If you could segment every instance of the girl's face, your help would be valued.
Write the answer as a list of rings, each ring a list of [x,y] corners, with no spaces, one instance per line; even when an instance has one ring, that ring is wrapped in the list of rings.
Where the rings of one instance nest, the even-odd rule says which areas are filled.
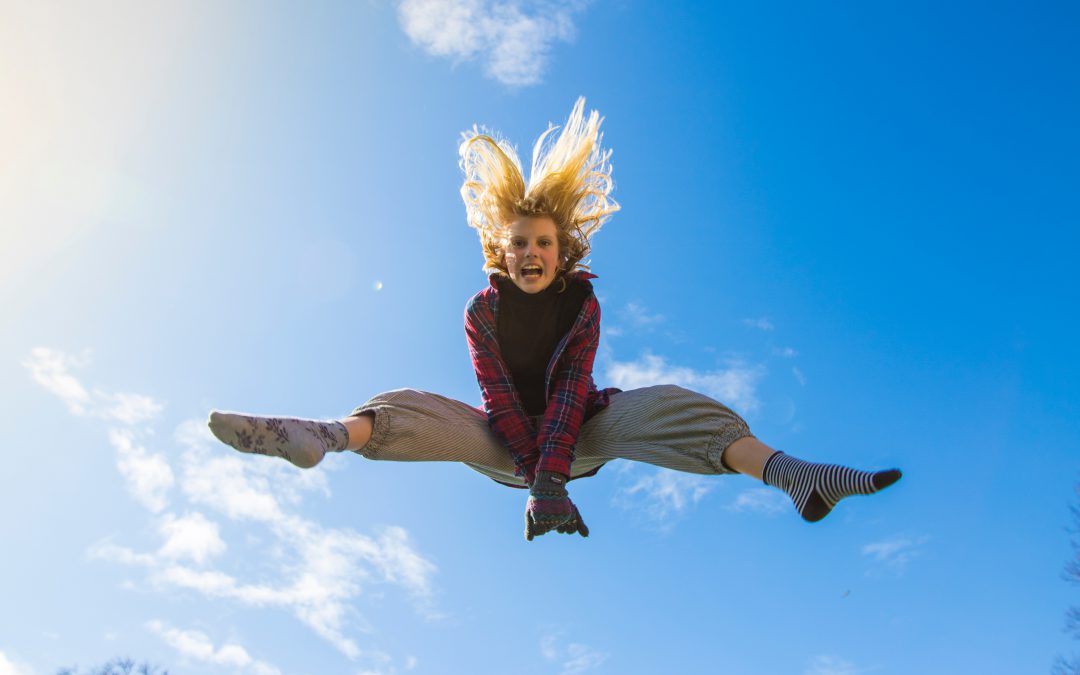
[[[538,293],[546,289],[554,280],[559,269],[559,250],[556,226],[552,218],[545,216],[528,217],[522,216],[510,225],[508,238],[504,247],[504,260],[509,276],[517,287],[530,294]]]

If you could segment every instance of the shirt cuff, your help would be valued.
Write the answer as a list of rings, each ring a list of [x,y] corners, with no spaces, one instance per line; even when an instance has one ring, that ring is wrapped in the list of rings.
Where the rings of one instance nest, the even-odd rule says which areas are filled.
[[[570,458],[564,456],[553,454],[543,454],[536,466],[536,472],[547,471],[559,473],[569,477],[571,474],[571,462]]]

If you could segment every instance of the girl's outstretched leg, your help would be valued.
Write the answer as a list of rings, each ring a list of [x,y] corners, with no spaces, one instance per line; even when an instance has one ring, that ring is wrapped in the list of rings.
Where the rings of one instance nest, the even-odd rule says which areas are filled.
[[[783,489],[792,499],[801,516],[809,522],[816,522],[825,517],[842,498],[856,494],[873,494],[899,480],[902,474],[898,469],[875,472],[865,472],[841,466],[806,462],[771,448],[753,437],[744,437],[732,443],[724,452],[721,459],[731,469],[758,478],[767,484]]]
[[[498,481],[520,487],[527,487],[523,478],[515,474],[515,465],[506,449],[490,430],[486,415],[477,408],[436,394],[410,389],[399,389],[378,394],[341,420],[320,420],[268,417],[212,411],[209,421],[210,429],[219,440],[243,452],[279,456],[304,469],[319,464],[326,452],[350,450],[370,460],[460,462],[481,473]]]
[[[374,420],[374,413],[361,413],[341,420],[344,426],[345,426],[348,434],[348,439],[345,450],[358,450],[367,445],[372,435]]]
[[[342,422],[278,417],[267,417],[212,411],[207,424],[214,435],[223,442],[242,452],[282,457],[301,468],[310,468],[319,463],[327,452],[345,450],[350,441],[349,430]]]

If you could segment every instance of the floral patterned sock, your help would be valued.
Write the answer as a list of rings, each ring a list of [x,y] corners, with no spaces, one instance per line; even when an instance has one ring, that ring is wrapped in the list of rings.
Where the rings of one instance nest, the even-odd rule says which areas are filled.
[[[282,457],[301,468],[311,468],[322,460],[326,452],[341,451],[348,445],[348,431],[341,422],[289,418],[267,417],[212,411],[208,421],[209,428],[219,440],[242,452]]]

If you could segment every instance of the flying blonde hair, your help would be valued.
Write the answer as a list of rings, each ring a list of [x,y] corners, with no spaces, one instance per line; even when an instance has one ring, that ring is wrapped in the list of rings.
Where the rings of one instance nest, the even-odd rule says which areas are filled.
[[[503,245],[512,222],[521,216],[549,216],[554,221],[558,234],[562,273],[589,269],[582,261],[591,251],[590,239],[607,219],[621,207],[609,196],[613,187],[610,159],[611,151],[602,149],[601,117],[595,109],[584,119],[584,98],[578,98],[558,138],[553,135],[560,127],[552,125],[536,140],[533,150],[530,180],[526,186],[517,152],[507,141],[474,128],[462,134],[463,140],[459,148],[460,165],[465,177],[461,190],[469,225],[478,231],[485,256],[485,271],[507,273],[503,257]]]

